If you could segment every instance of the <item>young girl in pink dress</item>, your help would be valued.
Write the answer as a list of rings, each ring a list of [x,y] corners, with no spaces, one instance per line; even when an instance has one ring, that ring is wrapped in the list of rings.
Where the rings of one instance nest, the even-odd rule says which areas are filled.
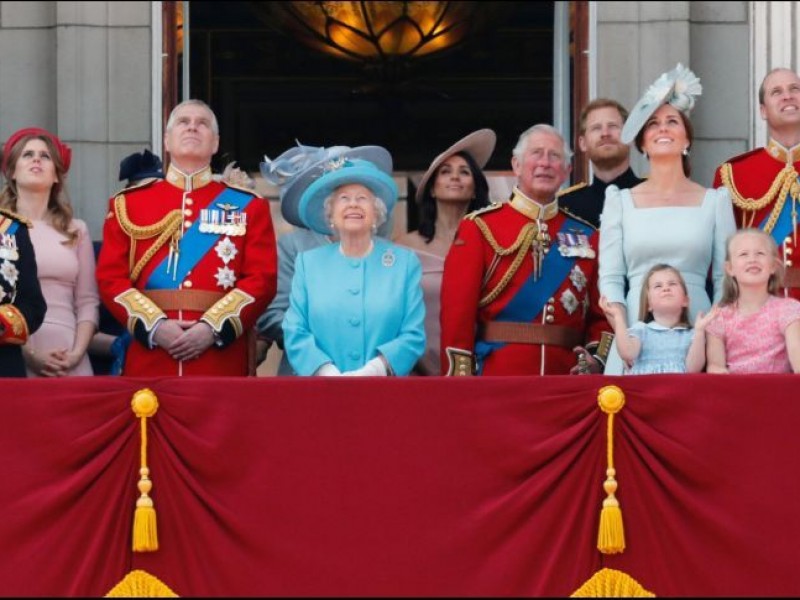
[[[728,239],[722,297],[717,317],[707,326],[707,373],[800,373],[800,304],[797,300],[778,296],[778,291],[782,286],[782,267],[775,242],[771,236],[759,229],[745,228],[735,233]]]

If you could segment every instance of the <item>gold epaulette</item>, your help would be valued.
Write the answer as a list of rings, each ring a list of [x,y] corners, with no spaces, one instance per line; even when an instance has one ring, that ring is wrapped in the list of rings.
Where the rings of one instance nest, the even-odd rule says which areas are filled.
[[[0,213],[5,215],[16,220],[30,228],[32,224],[27,218],[20,215],[10,210],[4,208],[0,208]]]
[[[596,230],[597,228],[596,226],[583,218],[571,212],[567,207],[559,206],[559,210],[570,218],[592,228],[592,230]]]
[[[243,185],[232,183],[223,179],[221,181],[226,187],[234,189],[240,191],[257,198],[264,198],[256,192],[256,190],[247,187]]]
[[[734,163],[746,158],[752,155],[759,153],[766,148],[761,147],[757,147],[741,154],[735,156],[728,159],[727,163]]]
[[[115,193],[115,196],[138,189],[142,189],[151,185],[156,182],[161,181],[162,179],[154,177],[139,180],[127,186],[122,188]]]
[[[463,218],[469,220],[474,220],[477,216],[500,209],[504,203],[492,202],[491,204],[485,207],[476,210],[469,213]]]
[[[557,198],[577,190],[587,187],[588,184],[584,182],[581,182],[564,189],[557,192],[556,196]]]

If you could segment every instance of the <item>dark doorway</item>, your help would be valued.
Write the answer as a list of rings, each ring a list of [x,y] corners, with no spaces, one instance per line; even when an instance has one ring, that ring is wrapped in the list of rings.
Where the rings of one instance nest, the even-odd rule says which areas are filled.
[[[508,170],[511,152],[520,132],[536,122],[552,122],[553,50],[554,2],[505,2],[477,3],[476,26],[458,47],[412,61],[400,73],[380,76],[358,63],[333,57],[308,47],[282,26],[273,11],[275,2],[190,2],[190,94],[209,102],[220,120],[221,144],[215,168],[235,159],[247,171],[256,171],[264,153],[272,159],[297,141],[315,146],[380,144],[392,151],[396,171],[424,171],[432,158],[462,136],[478,128],[489,127],[498,133],[498,144],[487,170]]]

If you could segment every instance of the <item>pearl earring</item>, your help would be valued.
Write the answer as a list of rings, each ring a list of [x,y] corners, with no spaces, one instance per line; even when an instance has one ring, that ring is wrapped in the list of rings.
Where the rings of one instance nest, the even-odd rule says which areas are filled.
[[[685,147],[682,154],[684,155],[682,156],[688,156],[689,154],[689,146]]]

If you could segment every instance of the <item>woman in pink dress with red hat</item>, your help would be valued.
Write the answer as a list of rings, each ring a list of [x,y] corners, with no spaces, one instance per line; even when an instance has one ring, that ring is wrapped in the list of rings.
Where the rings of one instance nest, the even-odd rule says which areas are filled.
[[[47,306],[44,323],[28,340],[22,350],[29,376],[93,375],[86,351],[98,325],[99,299],[95,277],[95,262],[91,237],[85,222],[75,218],[66,193],[66,177],[71,161],[71,149],[52,133],[40,128],[24,128],[12,134],[4,145],[2,169],[6,184],[0,196],[0,207],[14,211],[32,222],[30,237],[35,250],[39,281]]]

